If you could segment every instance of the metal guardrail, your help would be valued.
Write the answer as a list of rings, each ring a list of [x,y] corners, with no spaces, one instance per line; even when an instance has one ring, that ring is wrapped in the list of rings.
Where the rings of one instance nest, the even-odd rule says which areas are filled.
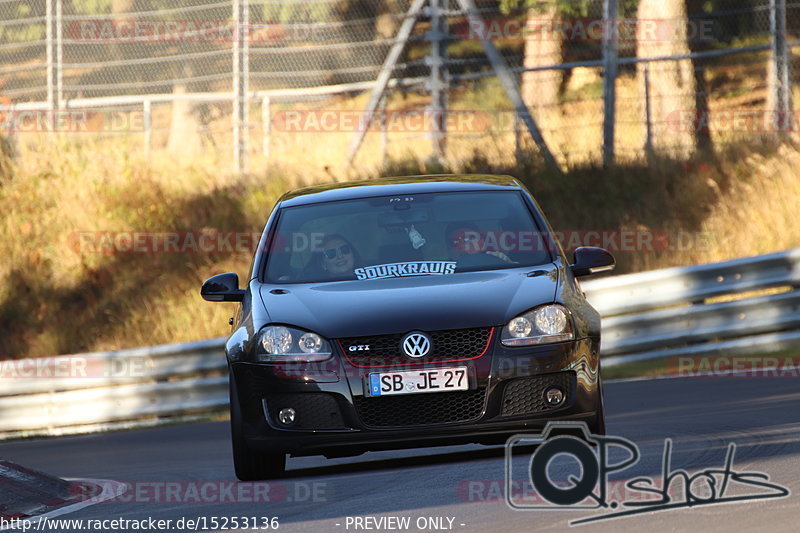
[[[660,270],[583,282],[582,288],[603,317],[603,366],[607,367],[629,362],[683,355],[748,354],[782,351],[800,347],[800,249],[715,264]],[[115,427],[141,427],[223,412],[227,406],[227,374],[222,338],[200,342],[27,360],[10,365],[0,361],[0,374],[4,378],[0,390],[0,438],[77,433]],[[709,298],[731,296],[723,301],[708,302]],[[58,377],[61,371],[71,377]]]
[[[603,364],[605,368],[625,363],[685,354],[703,355],[723,352],[727,354],[782,351],[800,345],[800,292],[795,290],[800,284],[800,248],[789,251],[713,264],[658,270],[585,282],[582,286],[591,303],[603,316],[602,346]]]
[[[583,288],[593,305],[604,317],[644,311],[656,308],[686,304],[701,303],[705,298],[787,285],[800,286],[800,248],[789,251],[724,262],[688,267],[681,267],[651,271],[584,282]]]
[[[179,419],[222,412],[228,404],[227,365],[223,352],[224,337],[206,341],[149,347],[110,352],[102,352],[0,362],[0,439],[44,435],[59,435],[125,427],[143,427],[160,424]]]

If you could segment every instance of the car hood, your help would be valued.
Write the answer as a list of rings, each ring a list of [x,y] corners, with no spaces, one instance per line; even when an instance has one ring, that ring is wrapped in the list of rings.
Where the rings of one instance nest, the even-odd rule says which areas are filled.
[[[403,333],[414,330],[442,330],[502,325],[518,314],[537,305],[554,302],[558,281],[558,270],[553,263],[544,267],[421,277],[290,285],[262,285],[260,291],[270,322],[295,326],[313,331],[329,338],[351,337]]]

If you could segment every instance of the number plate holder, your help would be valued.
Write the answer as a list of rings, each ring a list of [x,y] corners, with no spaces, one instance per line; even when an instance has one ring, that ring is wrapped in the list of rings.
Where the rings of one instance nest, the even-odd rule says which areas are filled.
[[[370,373],[367,377],[365,390],[366,396],[373,397],[441,392],[459,391],[470,390],[469,367],[463,366],[461,367],[449,367],[434,369],[423,369],[411,371],[383,372]]]

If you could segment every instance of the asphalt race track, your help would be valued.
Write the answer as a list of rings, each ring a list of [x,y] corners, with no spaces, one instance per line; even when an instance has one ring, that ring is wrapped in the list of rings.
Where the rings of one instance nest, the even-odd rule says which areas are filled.
[[[557,508],[520,511],[509,508],[504,497],[504,449],[475,446],[372,453],[357,457],[332,460],[316,457],[288,459],[292,476],[271,485],[267,494],[245,485],[234,502],[216,490],[223,486],[235,492],[227,422],[214,422],[87,436],[0,443],[0,457],[61,477],[117,480],[135,485],[119,501],[100,503],[57,517],[63,519],[190,519],[218,517],[217,530],[223,529],[225,517],[278,517],[281,531],[318,532],[386,530],[483,532],[569,530],[571,521],[600,516],[621,510],[568,510]],[[672,379],[610,383],[605,386],[609,434],[628,438],[641,448],[640,462],[611,477],[626,480],[642,476],[652,477],[660,488],[665,437],[673,440],[670,472],[683,468],[690,474],[724,469],[729,442],[737,444],[730,471],[769,474],[769,482],[792,491],[788,497],[673,508],[575,526],[577,531],[755,531],[797,531],[800,514],[800,390],[797,379],[739,377]],[[771,494],[776,491],[735,481],[730,474],[724,497]],[[552,479],[566,479],[569,474],[581,475],[576,462],[560,457],[551,466]],[[530,447],[512,458],[512,476],[523,479],[530,456]],[[691,484],[696,498],[711,498],[710,478],[701,476]],[[621,485],[612,481],[610,490],[625,501],[642,501],[644,492],[621,490]],[[206,502],[196,504],[197,490],[209,490]],[[679,479],[673,503],[685,501]],[[400,521],[377,521],[386,517],[410,518],[407,529]],[[717,473],[713,492],[722,493],[722,474]],[[171,482],[176,489],[169,498],[160,482]],[[538,503],[528,493],[527,503]]]

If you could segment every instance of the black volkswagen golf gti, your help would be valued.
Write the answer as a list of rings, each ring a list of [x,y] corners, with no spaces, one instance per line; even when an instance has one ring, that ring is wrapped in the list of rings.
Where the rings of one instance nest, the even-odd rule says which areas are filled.
[[[586,301],[575,278],[614,268],[614,258],[602,248],[579,248],[569,263],[534,199],[516,179],[499,176],[415,176],[313,187],[290,192],[278,201],[263,232],[245,288],[240,289],[236,273],[219,274],[205,281],[200,294],[208,301],[241,301],[226,348],[230,372],[231,423],[235,472],[242,481],[277,477],[284,472],[287,454],[343,457],[374,450],[468,443],[500,444],[515,433],[540,430],[550,420],[585,421],[594,433],[604,433],[603,400],[599,370],[600,316]]]

